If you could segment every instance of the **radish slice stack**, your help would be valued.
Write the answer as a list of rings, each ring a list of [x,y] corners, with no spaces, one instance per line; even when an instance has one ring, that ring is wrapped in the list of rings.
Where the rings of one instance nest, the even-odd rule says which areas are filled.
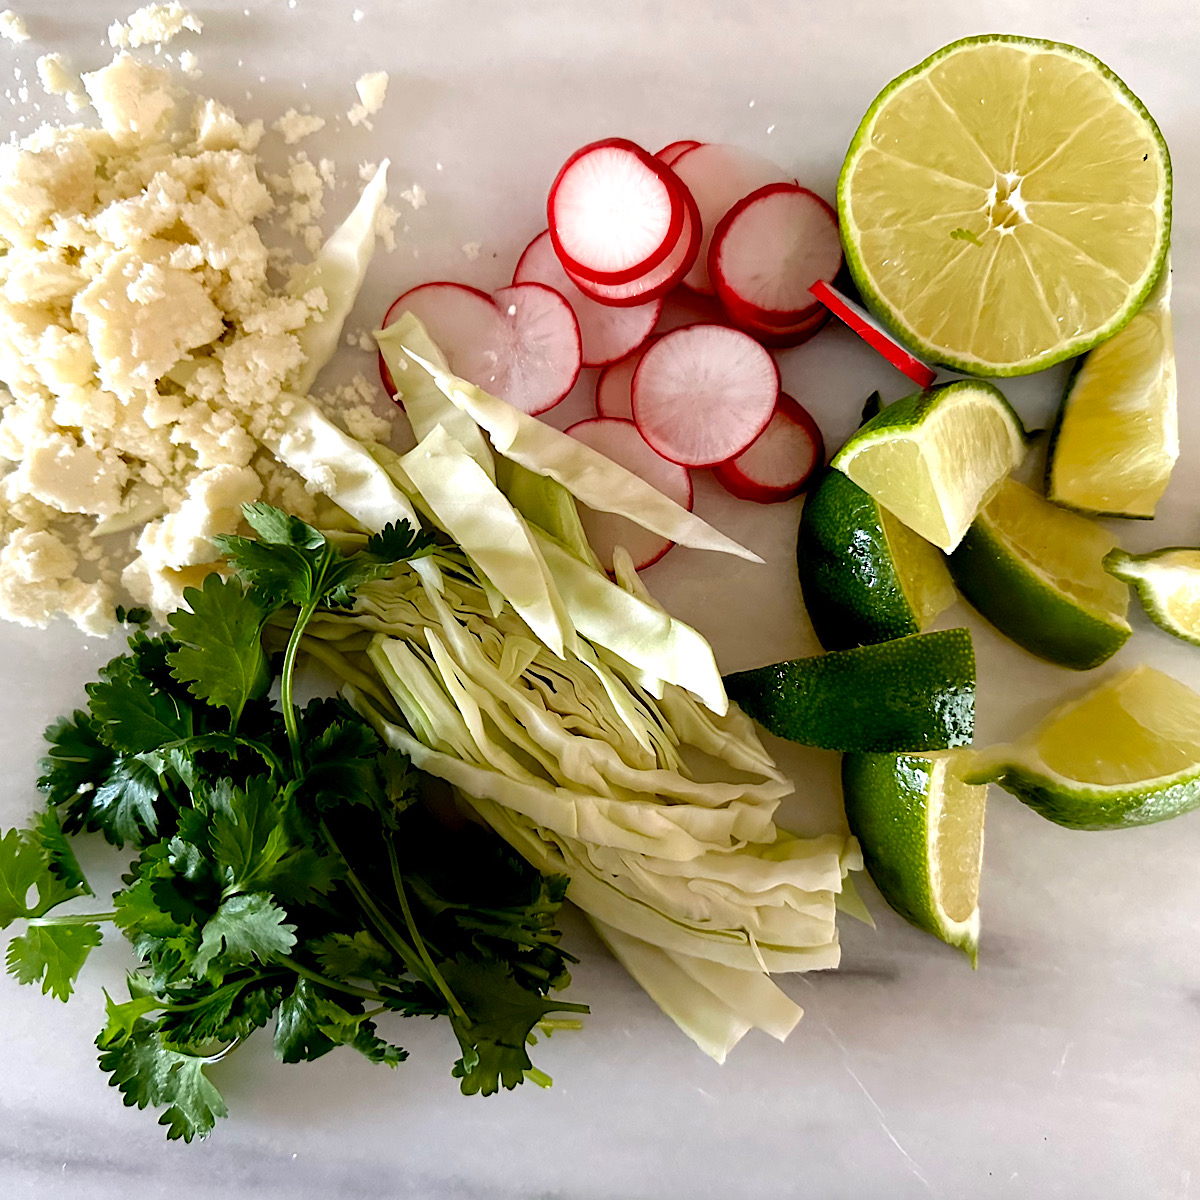
[[[695,148],[701,144],[698,140],[685,139],[672,142],[655,153],[655,157],[670,166],[685,152]]]
[[[824,465],[825,451],[821,431],[809,413],[790,396],[781,392],[774,412],[766,428],[745,451],[712,469],[714,476],[733,496],[762,503],[773,503],[788,500],[804,491],[815,471]]]
[[[567,429],[568,434],[626,468],[690,511],[693,503],[693,492],[689,473],[685,468],[665,460],[648,445],[632,422],[618,419],[598,418],[580,422]],[[613,569],[613,551],[616,545],[623,545],[632,558],[636,569],[641,570],[659,560],[674,545],[670,541],[633,523],[626,518],[581,507],[580,516],[589,542],[604,568],[611,573]]]

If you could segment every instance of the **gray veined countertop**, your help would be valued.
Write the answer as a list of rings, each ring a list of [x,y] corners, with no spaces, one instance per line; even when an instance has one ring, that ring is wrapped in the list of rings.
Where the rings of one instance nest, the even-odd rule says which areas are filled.
[[[119,987],[128,956],[119,942],[94,955],[69,1006],[0,979],[0,1199],[116,1200],[127,1196],[312,1200],[569,1197],[590,1200],[908,1197],[1182,1200],[1200,1192],[1200,816],[1116,834],[1074,834],[1044,822],[1004,793],[993,790],[988,818],[980,969],[904,924],[863,884],[879,928],[845,924],[843,969],[785,982],[807,1014],[786,1046],[752,1033],[720,1068],[700,1055],[632,984],[575,916],[567,924],[580,963],[571,994],[594,1008],[583,1033],[557,1036],[538,1053],[556,1085],[484,1100],[461,1097],[447,1071],[456,1051],[444,1026],[410,1021],[396,1030],[412,1057],[392,1073],[343,1052],[303,1067],[278,1066],[260,1035],[216,1071],[232,1115],[204,1145],[166,1144],[151,1115],[124,1108],[93,1062],[105,987]],[[195,49],[204,76],[189,85],[270,121],[292,105],[332,117],[355,103],[353,80],[370,69],[390,72],[389,97],[371,132],[333,123],[302,147],[338,159],[340,181],[356,184],[358,163],[392,157],[395,191],[420,182],[429,204],[402,208],[401,247],[378,254],[352,327],[368,327],[402,288],[443,277],[491,288],[507,282],[519,249],[543,226],[544,191],[567,153],[593,138],[619,133],[654,147],[682,137],[732,141],[775,156],[827,197],[856,122],[883,83],[946,42],[970,32],[1017,32],[1073,41],[1107,61],[1146,103],[1166,134],[1175,165],[1174,269],[1183,455],[1157,521],[1121,527],[1131,549],[1200,541],[1200,133],[1200,17],[1192,0],[1123,5],[1107,0],[996,0],[983,15],[953,0],[725,3],[714,0],[239,0],[195,4],[205,35],[167,50]],[[646,575],[651,588],[710,637],[726,670],[816,650],[799,605],[792,560],[798,502],[763,508],[734,501],[701,476],[696,510],[764,555],[767,568],[677,550]],[[80,701],[82,685],[115,649],[62,627],[43,632],[3,628],[0,825],[19,823],[37,801],[33,783],[42,726]],[[979,740],[1010,737],[1092,681],[1030,659],[960,606],[941,620],[972,627],[979,663]],[[813,411],[833,447],[854,427],[866,392],[903,395],[905,381],[841,329],[783,356],[784,386]],[[63,0],[18,4],[34,40],[0,50],[30,78],[36,54],[64,49],[78,70],[107,62],[106,24],[127,11]],[[771,743],[799,783],[791,823],[837,809],[836,756]],[[1116,663],[1149,662],[1200,688],[1200,652],[1159,634],[1136,612],[1134,636]],[[1061,371],[1003,386],[1032,427],[1045,423],[1063,380]],[[371,356],[347,347],[330,373],[372,372]],[[586,412],[584,386],[552,416],[558,424]],[[20,102],[0,105],[4,133],[19,128]],[[329,221],[349,208],[349,185],[329,197]]]

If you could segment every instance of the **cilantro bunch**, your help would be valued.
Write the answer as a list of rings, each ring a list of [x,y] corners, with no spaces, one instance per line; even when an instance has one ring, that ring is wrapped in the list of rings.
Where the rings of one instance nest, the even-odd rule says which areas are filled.
[[[319,698],[300,708],[294,699],[295,669],[305,627],[320,609],[346,607],[358,585],[429,549],[428,538],[398,523],[348,556],[308,524],[262,503],[244,509],[257,538],[225,537],[218,544],[235,573],[210,575],[169,618],[170,633],[152,637],[139,629],[87,689],[88,707],[46,730],[50,748],[39,783],[49,802],[28,828],[0,836],[0,928],[23,918],[24,930],[8,945],[8,972],[66,1001],[104,925],[114,925],[130,940],[139,965],[128,976],[128,999],[107,998],[107,1020],[97,1039],[99,1063],[129,1105],[162,1107],[168,1138],[204,1137],[227,1108],[206,1069],[273,1020],[275,1053],[285,1063],[311,1061],[342,1045],[393,1068],[407,1055],[378,1034],[375,1018],[385,1013],[447,1017],[462,1051],[452,1070],[464,1093],[489,1094],[527,1079],[548,1084],[527,1056],[535,1030],[577,1025],[548,1014],[588,1010],[547,996],[568,982],[568,961],[554,924],[567,881],[540,875],[491,834],[472,826],[451,831],[418,802],[420,775],[343,701]],[[114,846],[136,852],[108,911],[80,913],[60,908],[92,892],[68,840],[83,831],[97,831]],[[269,654],[263,637],[268,624],[290,630],[282,656]]]

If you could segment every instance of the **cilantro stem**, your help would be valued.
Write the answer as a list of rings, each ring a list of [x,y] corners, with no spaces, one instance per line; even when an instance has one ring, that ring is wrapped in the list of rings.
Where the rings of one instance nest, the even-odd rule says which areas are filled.
[[[300,778],[303,773],[300,737],[297,718],[292,696],[295,664],[304,630],[314,614],[319,602],[319,596],[308,601],[300,608],[287,645],[281,675],[281,694],[280,705],[291,750],[293,771],[296,778]]]
[[[26,919],[29,925],[46,926],[70,926],[94,924],[112,921],[119,915],[115,911],[105,913],[60,915],[56,916],[46,915],[32,916]]]
[[[553,1082],[552,1077],[535,1067],[525,1070],[524,1075],[525,1079],[544,1089],[552,1087]]]
[[[321,986],[345,993],[367,1001],[380,1001],[383,997],[378,993],[359,988],[353,985],[332,979],[308,968],[294,959],[286,956],[281,956],[276,960],[286,965],[297,974]],[[385,1007],[376,1011],[385,1011]]]

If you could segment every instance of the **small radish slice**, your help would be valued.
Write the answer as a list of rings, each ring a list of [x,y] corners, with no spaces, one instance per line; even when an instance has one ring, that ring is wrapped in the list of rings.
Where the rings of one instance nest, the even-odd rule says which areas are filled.
[[[775,410],[766,428],[748,448],[730,460],[713,468],[713,476],[734,496],[762,503],[773,503],[788,500],[804,491],[815,471],[825,464],[825,450],[821,431],[809,413],[790,396],[780,392]]]
[[[596,387],[596,409],[599,417],[633,420],[632,399],[632,380],[648,345],[638,348],[621,360],[605,368],[598,377]]]
[[[843,263],[836,213],[825,201],[811,191],[794,184],[772,184],[755,191],[735,204],[718,223],[709,249],[708,270],[716,295],[735,323],[746,322],[762,326],[794,327],[821,310],[809,289],[818,280],[832,282]]]
[[[779,371],[771,355],[749,336],[731,328],[714,325],[693,325],[665,334],[646,351],[634,375],[632,394],[633,417],[643,437],[662,456],[685,466],[708,466],[726,461],[745,450],[765,428],[772,414],[779,391]]]
[[[669,168],[635,144],[625,139],[608,139],[585,146],[569,158],[552,184],[547,205],[549,230],[556,254],[570,274],[595,283],[618,285],[636,280],[657,268],[676,246],[684,216],[680,188],[673,186]]]
[[[493,299],[478,289],[457,283],[438,281],[417,286],[402,294],[388,309],[382,323],[385,328],[406,312],[411,312],[422,321],[432,339],[444,353],[454,373],[491,392],[496,390],[501,351],[508,339],[505,322]],[[380,355],[381,380],[391,397],[396,393],[395,384]]]
[[[574,386],[581,368],[581,341],[579,327],[571,307],[557,291],[538,283],[524,283],[501,289],[494,294],[494,301],[504,319],[508,336],[497,377],[495,394],[522,411],[535,416],[561,402]]]
[[[702,231],[699,256],[684,280],[688,287],[710,295],[713,290],[708,273],[708,252],[713,233],[721,219],[738,200],[771,183],[796,182],[781,167],[762,156],[735,146],[718,143],[705,143],[684,152],[674,162],[671,168],[693,195],[701,217]]]
[[[567,429],[568,434],[626,468],[690,511],[693,503],[692,483],[687,469],[664,459],[647,444],[632,421],[604,418],[581,421]],[[673,546],[672,542],[635,524],[627,518],[581,507],[580,516],[588,540],[604,568],[611,573],[613,569],[613,550],[616,545],[623,545],[631,555],[636,569],[641,570],[659,560]]]
[[[615,285],[599,284],[576,275],[568,269],[568,273],[580,290],[600,303],[618,307],[639,306],[653,299],[660,298],[676,286],[696,260],[700,243],[700,223],[694,200],[684,187],[675,182],[673,186],[677,189],[683,202],[684,216],[678,242],[666,259],[653,270],[633,281]]]
[[[802,321],[790,326],[780,326],[759,324],[752,321],[727,318],[733,326],[747,333],[764,346],[777,349],[795,347],[807,341],[822,329],[830,319],[830,312],[821,305],[816,305],[814,312]]]
[[[688,139],[673,142],[659,150],[654,156],[668,166],[674,163],[683,153],[700,145],[699,141]]]
[[[565,298],[578,320],[582,342],[582,366],[604,366],[622,359],[644,342],[658,320],[662,307],[661,298],[631,307],[619,308],[600,303],[580,291],[571,280],[555,254],[549,232],[545,231],[533,240],[522,254],[514,273],[513,284],[540,283],[552,288]]]
[[[823,279],[812,286],[812,293],[831,313],[842,321],[888,361],[922,389],[930,387],[936,378],[936,373],[904,347],[863,309],[827,283]]]

